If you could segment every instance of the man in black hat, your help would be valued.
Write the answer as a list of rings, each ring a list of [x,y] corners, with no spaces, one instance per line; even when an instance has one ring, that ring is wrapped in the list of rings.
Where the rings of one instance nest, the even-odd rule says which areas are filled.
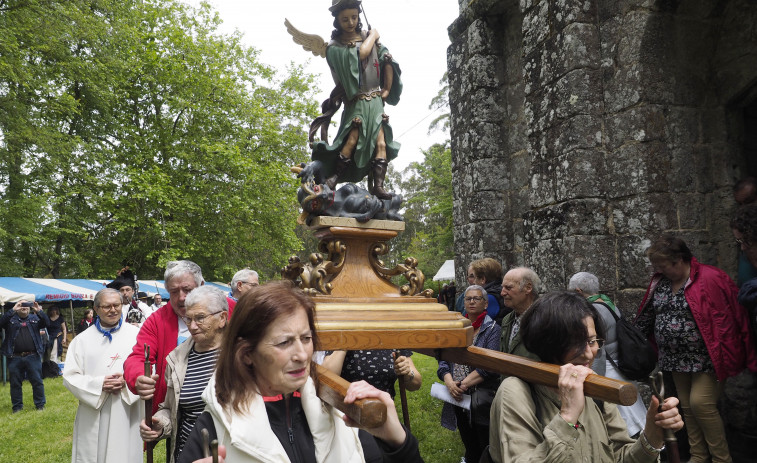
[[[134,325],[140,327],[152,312],[147,304],[138,300],[134,297],[136,292],[136,277],[127,266],[118,273],[117,278],[106,286],[118,290],[121,295],[123,307],[122,308],[122,319],[126,322]]]

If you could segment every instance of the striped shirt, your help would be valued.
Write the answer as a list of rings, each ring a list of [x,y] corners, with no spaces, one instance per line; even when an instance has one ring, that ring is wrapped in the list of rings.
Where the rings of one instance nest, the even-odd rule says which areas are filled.
[[[186,373],[179,397],[178,415],[179,426],[175,451],[175,456],[177,460],[189,435],[193,428],[197,417],[203,412],[205,405],[201,396],[215,370],[219,350],[215,349],[204,352],[196,352],[193,346],[188,356],[188,361]]]

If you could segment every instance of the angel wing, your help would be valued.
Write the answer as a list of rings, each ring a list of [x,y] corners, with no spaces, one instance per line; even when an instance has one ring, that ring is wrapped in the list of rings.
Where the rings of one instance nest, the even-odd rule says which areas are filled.
[[[296,28],[285,18],[285,24],[287,31],[293,38],[294,42],[302,46],[305,51],[310,51],[314,56],[326,57],[326,51],[328,43],[323,40],[323,38],[316,34],[308,34],[302,32]]]

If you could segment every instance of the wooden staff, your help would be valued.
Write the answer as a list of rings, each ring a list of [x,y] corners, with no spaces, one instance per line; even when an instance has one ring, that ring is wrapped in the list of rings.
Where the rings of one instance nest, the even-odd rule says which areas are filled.
[[[371,398],[357,400],[352,404],[345,404],[344,399],[350,383],[321,365],[316,365],[319,385],[318,390],[318,395],[320,399],[341,411],[347,415],[362,427],[367,428],[372,428],[380,426],[385,422],[387,414],[386,407],[380,400]]]
[[[680,463],[680,456],[676,437],[672,429],[664,429],[665,448],[667,459],[666,461],[670,463]],[[662,404],[665,398],[665,391],[662,371],[658,371],[657,373],[649,376],[648,384],[649,384],[653,395],[658,399],[659,403],[658,412],[662,412]]]
[[[403,417],[403,421],[408,431],[412,430],[410,426],[409,412],[407,400],[407,395],[405,382],[406,378],[405,375],[398,375],[398,382],[400,395],[401,405]],[[396,356],[400,354],[398,350],[394,350],[393,355],[393,359],[396,359]]]
[[[416,349],[417,352],[451,362],[468,365],[509,376],[515,376],[528,382],[557,388],[559,373],[559,366],[535,361],[522,357],[501,352],[473,346],[465,348],[427,349]],[[628,406],[632,405],[636,402],[637,390],[633,384],[597,375],[589,375],[584,382],[584,392],[586,396],[617,404]]]
[[[144,366],[144,375],[149,378],[151,377],[152,369],[150,361],[150,346],[145,343],[144,346],[145,357]],[[148,426],[152,427],[152,399],[145,400],[145,422]],[[153,453],[154,443],[149,442],[145,444],[147,463],[153,463]]]

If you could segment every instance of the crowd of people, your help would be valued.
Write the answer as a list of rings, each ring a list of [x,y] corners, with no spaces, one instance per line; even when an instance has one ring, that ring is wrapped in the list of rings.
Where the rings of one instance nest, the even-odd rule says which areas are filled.
[[[63,375],[64,384],[79,401],[74,430],[72,462],[142,462],[143,448],[165,438],[169,462],[203,461],[205,450],[201,429],[221,443],[221,454],[231,461],[269,461],[271,454],[284,461],[422,461],[417,440],[397,417],[392,399],[398,378],[409,392],[420,389],[422,378],[408,350],[320,351],[314,320],[314,300],[286,281],[260,285],[257,273],[246,268],[233,276],[230,293],[205,285],[200,266],[187,260],[168,263],[164,276],[169,303],[159,303],[142,320],[130,320],[123,313],[147,305],[133,302],[134,287],[115,284],[96,293],[93,312],[86,314],[68,348]],[[723,270],[699,262],[682,238],[664,233],[645,252],[654,273],[633,322],[658,350],[658,369],[671,375],[678,396],[644,403],[641,397],[626,407],[587,398],[583,391],[584,380],[593,373],[627,381],[618,365],[616,323],[624,314],[602,290],[597,276],[583,271],[571,276],[566,290],[546,291],[536,271],[525,266],[504,271],[494,259],[479,259],[468,266],[468,286],[462,291],[463,313],[471,322],[475,346],[560,365],[557,387],[540,386],[468,365],[439,361],[437,375],[455,401],[469,393],[472,405],[443,404],[441,426],[459,431],[467,462],[562,461],[655,461],[663,447],[665,430],[678,431],[686,424],[692,461],[731,462],[724,426],[716,405],[726,379],[747,370],[757,371],[757,277],[745,280],[740,289]],[[66,341],[66,327],[56,310],[43,311],[37,302],[20,301],[0,318],[0,326],[7,331],[1,352],[8,357],[13,412],[23,409],[20,383],[25,376],[31,383],[35,407],[43,410],[46,398],[38,367],[45,348],[39,331],[46,327],[55,341],[52,355]],[[358,425],[316,396],[315,362],[352,382],[344,402],[373,397],[387,404],[388,420],[379,428],[355,429]],[[730,223],[741,254],[757,266],[757,203],[740,207]],[[145,420],[145,400],[151,401],[151,420]],[[264,431],[250,435],[250,426]]]

